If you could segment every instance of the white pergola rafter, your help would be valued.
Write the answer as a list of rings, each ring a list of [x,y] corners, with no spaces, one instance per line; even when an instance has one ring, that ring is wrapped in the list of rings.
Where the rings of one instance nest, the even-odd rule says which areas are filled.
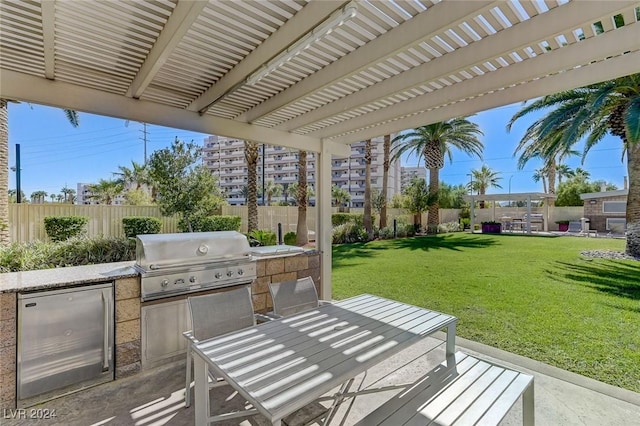
[[[315,1],[310,3],[275,32],[272,36],[267,39],[205,92],[193,101],[187,108],[192,111],[204,112],[235,88],[242,84],[249,75],[289,46],[296,40],[303,36],[316,26],[337,9],[348,1]]]
[[[126,96],[136,98],[140,98],[173,51],[206,6],[207,1],[179,1],[154,45],[127,91]]]
[[[55,12],[55,5],[54,1],[48,1],[41,3],[42,23],[43,46],[44,54],[44,58],[45,78],[52,80],[55,78]]]
[[[346,111],[357,109],[395,94],[410,90],[431,81],[436,81],[492,59],[498,58],[545,40],[549,40],[565,32],[567,28],[575,28],[589,25],[605,16],[614,15],[626,9],[618,2],[574,1],[564,6],[555,8],[543,15],[538,15],[521,23],[508,28],[490,37],[485,38],[402,73],[387,79],[365,90],[359,91],[299,116],[275,127],[282,130],[294,130],[326,119]]]
[[[419,42],[430,38],[452,26],[463,22],[471,16],[475,16],[491,8],[502,0],[494,2],[483,0],[457,2],[456,7],[452,8],[444,2],[438,3],[431,8],[429,13],[420,14],[403,24],[391,30],[311,75],[292,87],[281,92],[238,117],[239,121],[252,122],[300,100],[311,93],[316,92],[402,51]],[[430,30],[425,33],[425,27]]]
[[[632,52],[582,67],[525,82],[521,85],[517,85],[503,89],[497,93],[475,96],[471,99],[452,103],[436,109],[410,114],[404,116],[398,115],[396,119],[385,121],[377,126],[363,128],[332,138],[335,142],[347,144],[428,124],[449,119],[453,117],[470,115],[477,112],[530,99],[612,79],[637,72],[640,61],[640,50]],[[307,136],[315,136],[313,132]]]

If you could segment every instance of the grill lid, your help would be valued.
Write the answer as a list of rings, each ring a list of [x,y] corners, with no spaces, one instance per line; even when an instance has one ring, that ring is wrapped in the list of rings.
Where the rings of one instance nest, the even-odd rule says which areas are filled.
[[[145,234],[136,236],[136,266],[144,272],[154,270],[169,268],[182,267],[242,258],[249,258],[250,247],[247,238],[241,233],[234,231],[219,231],[215,232],[180,233],[170,234]]]

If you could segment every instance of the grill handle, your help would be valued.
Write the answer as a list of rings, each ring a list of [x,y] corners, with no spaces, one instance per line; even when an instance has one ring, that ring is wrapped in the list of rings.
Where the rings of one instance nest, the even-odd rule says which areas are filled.
[[[192,266],[197,266],[202,265],[205,263],[210,263],[221,260],[240,259],[246,259],[251,258],[249,254],[240,257],[231,255],[226,255],[215,257],[206,258],[206,262],[202,259],[191,261],[172,261],[158,262],[150,264],[149,267],[150,270],[159,270],[165,268],[185,267]]]

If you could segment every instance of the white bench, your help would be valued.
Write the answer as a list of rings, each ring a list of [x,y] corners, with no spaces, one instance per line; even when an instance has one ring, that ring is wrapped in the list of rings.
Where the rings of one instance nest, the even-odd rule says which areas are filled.
[[[455,366],[447,367],[446,361],[432,370],[404,391],[398,394],[357,423],[358,426],[399,425],[425,425],[429,424],[446,425],[497,425],[522,395],[523,405],[523,425],[534,426],[534,394],[533,377],[474,357],[458,351],[455,355]]]

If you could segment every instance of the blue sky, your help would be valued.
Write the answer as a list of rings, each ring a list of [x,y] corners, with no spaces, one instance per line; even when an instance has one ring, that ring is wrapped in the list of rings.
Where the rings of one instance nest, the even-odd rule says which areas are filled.
[[[33,104],[19,104],[9,103],[9,165],[15,167],[15,144],[21,144],[22,189],[28,199],[32,191],[43,190],[49,193],[59,193],[64,186],[75,189],[78,182],[91,183],[111,178],[120,165],[131,167],[131,160],[142,164],[144,157],[141,122],[130,122],[127,127],[125,120],[80,113],[80,127],[74,129],[67,121],[62,110]],[[484,164],[501,173],[503,190],[493,188],[489,193],[507,192],[511,179],[511,192],[542,191],[542,184],[533,182],[532,176],[536,168],[541,167],[538,162],[529,162],[523,170],[518,170],[513,152],[524,131],[533,118],[526,117],[518,121],[510,133],[506,133],[505,126],[510,118],[522,105],[514,104],[479,113],[469,119],[479,124],[484,133],[482,139],[485,145],[484,160],[475,159],[454,151],[453,164],[446,163],[440,174],[441,181],[451,184],[467,184],[471,170],[480,168]],[[622,145],[620,139],[609,136],[590,151],[583,166],[579,157],[570,158],[565,162],[572,168],[579,166],[589,171],[593,180],[605,180],[622,188],[623,178],[626,174],[626,163],[621,163]],[[175,137],[201,144],[207,135],[152,125],[148,125],[147,155],[155,150],[169,146]],[[9,188],[15,189],[15,172],[10,172]],[[418,163],[414,157],[403,161],[403,165],[414,166]]]

